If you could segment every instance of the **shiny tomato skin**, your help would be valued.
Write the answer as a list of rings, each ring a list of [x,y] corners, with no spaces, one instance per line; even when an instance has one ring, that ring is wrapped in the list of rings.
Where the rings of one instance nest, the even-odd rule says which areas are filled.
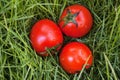
[[[86,35],[90,30],[92,28],[93,22],[92,14],[90,12],[87,8],[83,6],[78,4],[74,4],[74,5],[69,6],[64,9],[61,16],[60,17],[59,21],[59,25],[64,34],[66,34],[68,36],[75,38],[82,37]],[[71,19],[70,22],[68,17],[68,20],[63,19],[67,16],[68,16],[68,14],[75,15],[75,17],[74,15],[74,19],[72,21]],[[64,22],[68,21],[67,23]],[[74,23],[75,22],[76,22],[76,24]],[[78,14],[76,15],[75,14]],[[74,22],[73,21],[74,20]]]
[[[84,44],[79,42],[70,42],[72,43],[67,43],[69,44],[65,45],[60,54],[59,61],[60,59],[60,64],[66,72],[71,73],[69,74],[73,74],[79,71],[81,71],[86,62],[87,62],[86,66],[85,67],[86,69],[90,67],[92,65],[93,59],[92,53],[90,49]]]
[[[38,54],[39,55],[44,56],[48,56],[47,52],[46,51],[47,48],[51,48],[59,45],[62,45],[63,41],[63,36],[61,31],[57,25],[52,21],[48,19],[42,19],[44,20],[40,20],[34,24],[31,30],[30,35],[30,39],[32,46]]]

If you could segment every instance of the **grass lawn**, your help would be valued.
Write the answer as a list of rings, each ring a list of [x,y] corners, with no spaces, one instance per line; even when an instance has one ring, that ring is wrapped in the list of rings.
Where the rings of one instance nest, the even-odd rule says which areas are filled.
[[[0,0],[0,80],[120,80],[120,0]],[[89,34],[81,38],[75,39],[70,39],[66,37],[65,36],[66,42],[71,41],[78,41],[83,42],[89,46],[93,53],[94,59],[93,65],[92,65],[90,69],[82,71],[73,75],[72,74],[68,74],[60,67],[59,62],[58,55],[56,55],[44,58],[41,57],[36,55],[36,53],[32,48],[30,44],[29,36],[30,30],[33,24],[37,21],[41,19],[47,18],[52,20],[57,23],[60,16],[64,8],[75,3],[81,4],[87,7],[91,12],[93,16],[94,20],[93,28],[92,29]]]

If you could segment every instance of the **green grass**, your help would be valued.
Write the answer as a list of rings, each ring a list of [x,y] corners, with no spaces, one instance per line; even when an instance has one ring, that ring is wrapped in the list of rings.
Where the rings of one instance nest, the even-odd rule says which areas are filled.
[[[0,0],[0,80],[119,80],[120,78],[120,0]],[[87,7],[91,12],[94,18],[94,24],[92,29],[89,34],[84,37],[77,39],[70,39],[66,38],[66,42],[71,41],[79,41],[83,42],[88,45],[91,49],[93,53],[94,57],[94,61],[92,66],[90,69],[86,70],[84,69],[79,73],[72,75],[68,74],[60,67],[58,57],[57,55],[52,56],[44,58],[37,56],[35,52],[32,48],[30,44],[29,37],[30,30],[33,24],[37,21],[41,19],[48,18],[56,22],[57,24],[60,15],[64,8],[75,3],[81,4]]]

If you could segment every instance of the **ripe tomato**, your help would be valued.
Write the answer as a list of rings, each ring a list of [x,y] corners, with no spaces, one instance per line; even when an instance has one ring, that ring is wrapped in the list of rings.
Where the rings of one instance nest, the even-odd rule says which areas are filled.
[[[60,17],[59,21],[59,25],[64,34],[68,35],[66,36],[75,37],[73,38],[81,37],[85,35],[89,32],[91,28],[93,23],[93,19],[91,14],[89,10],[85,7],[81,5],[75,4],[73,5],[72,5],[64,9],[64,11],[63,11],[61,16]]]
[[[62,33],[57,25],[52,21],[47,19],[42,19],[44,20],[41,20],[34,24],[34,26],[32,28],[30,35],[30,39],[32,46],[38,54],[44,56],[48,56],[47,52],[46,51],[47,48],[51,48],[55,47],[59,45],[60,46],[63,42],[63,37]]]
[[[84,44],[79,42],[72,42],[68,44],[62,49],[62,50],[60,54],[59,61],[60,59],[60,64],[66,72],[73,74],[81,70],[82,70],[83,66],[86,64],[85,68],[87,69],[88,68],[92,65],[93,58],[92,53],[88,47]]]

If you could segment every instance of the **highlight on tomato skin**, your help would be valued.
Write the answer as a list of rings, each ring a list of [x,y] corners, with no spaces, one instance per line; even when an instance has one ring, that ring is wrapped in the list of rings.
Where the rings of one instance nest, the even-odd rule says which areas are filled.
[[[59,49],[63,42],[63,37],[62,33],[60,29],[57,25],[56,23],[51,20],[47,19],[43,19],[41,20],[40,20],[34,24],[31,30],[30,34],[30,38],[31,44],[33,48],[37,53],[38,55],[43,56],[48,56],[47,49],[54,48],[56,47],[56,50]]]
[[[76,4],[69,6],[64,9],[59,19],[59,23],[58,23],[63,33],[67,36],[75,38],[82,37],[86,35],[86,33],[87,35],[90,30],[91,30],[93,23],[93,18],[91,13],[85,6],[77,4]]]
[[[67,44],[63,47],[63,48],[59,56],[59,61],[61,66],[67,73],[74,74],[82,70],[84,65],[85,65],[86,70],[87,69],[91,67],[93,60],[93,58],[91,50],[84,44],[80,42],[72,42]]]

